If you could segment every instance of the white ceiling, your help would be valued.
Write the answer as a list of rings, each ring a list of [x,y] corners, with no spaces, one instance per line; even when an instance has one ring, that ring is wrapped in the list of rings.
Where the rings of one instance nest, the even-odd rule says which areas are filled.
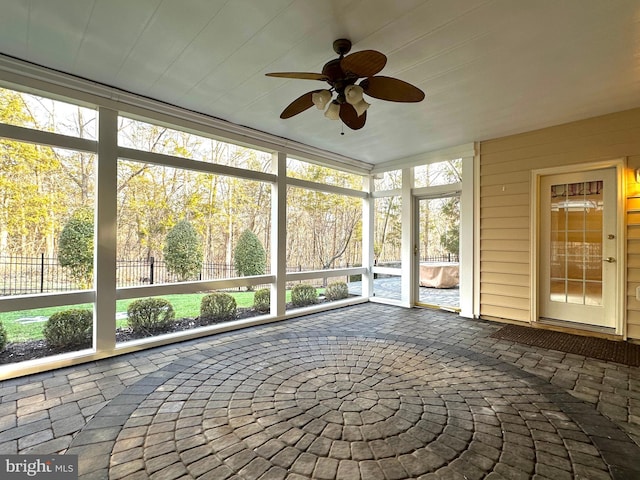
[[[640,106],[640,0],[149,0],[0,0],[0,53],[159,100],[356,159],[375,164],[422,153]],[[425,90],[426,100],[416,104],[386,102],[372,98],[365,128],[340,135],[340,122],[329,121],[314,107],[286,121],[279,118],[280,111],[299,95],[324,86],[322,82],[265,77],[266,72],[291,71],[320,72],[325,62],[335,57],[331,43],[338,38],[350,38],[353,52],[371,48],[387,55],[389,61],[380,74],[400,78]]]

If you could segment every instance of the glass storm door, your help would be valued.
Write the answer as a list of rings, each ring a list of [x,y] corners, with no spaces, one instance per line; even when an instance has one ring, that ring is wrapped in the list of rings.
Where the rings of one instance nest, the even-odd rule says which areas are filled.
[[[455,195],[431,198],[421,198],[417,200],[417,243],[415,250],[419,257],[417,279],[419,283],[416,304],[420,306],[434,307],[460,312],[460,300],[459,279],[460,275],[459,250],[460,228],[460,195]]]
[[[539,260],[540,282],[540,317],[555,319],[602,327],[615,327],[617,260],[616,241],[616,181],[615,168],[541,177],[540,208],[540,256]]]

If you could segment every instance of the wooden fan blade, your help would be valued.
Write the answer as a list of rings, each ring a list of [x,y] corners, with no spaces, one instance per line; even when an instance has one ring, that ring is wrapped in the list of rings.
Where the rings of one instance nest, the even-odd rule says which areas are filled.
[[[325,75],[317,73],[299,72],[276,72],[274,73],[270,73],[264,74],[267,76],[285,78],[299,79],[312,80],[318,80],[325,81],[329,78]]]
[[[366,94],[375,98],[389,101],[400,102],[421,102],[425,97],[424,92],[418,88],[404,81],[394,78],[382,76],[375,76],[363,80],[360,84]]]
[[[312,94],[320,90],[314,90],[306,93],[302,95],[289,104],[283,111],[280,115],[280,119],[286,119],[296,115],[313,106]]]
[[[351,73],[356,75],[359,77],[369,77],[374,75],[381,71],[384,67],[386,65],[387,59],[385,55],[377,51],[371,50],[365,50],[348,55],[341,60],[340,65],[342,69],[345,73]]]
[[[354,130],[360,129],[365,125],[366,119],[366,111],[360,116],[358,116],[356,110],[352,105],[347,103],[343,103],[340,107],[339,115],[344,124],[348,127]]]

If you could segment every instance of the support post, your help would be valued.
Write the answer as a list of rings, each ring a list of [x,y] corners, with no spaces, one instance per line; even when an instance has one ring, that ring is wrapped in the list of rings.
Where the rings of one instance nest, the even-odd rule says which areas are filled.
[[[101,267],[93,269],[96,274],[94,281],[95,292],[99,291],[100,295],[95,294],[94,329],[94,346],[97,352],[109,352],[115,348],[116,310],[116,249],[117,241],[116,237],[117,213],[117,112],[106,108],[100,108],[99,115],[99,135],[97,165],[97,179],[96,236],[94,262]]]
[[[366,298],[373,296],[373,271],[372,271],[374,259],[374,242],[375,200],[372,195],[374,188],[374,179],[373,175],[363,177],[363,190],[367,192],[368,196],[363,201],[362,220],[363,218],[362,257],[363,265],[368,269],[362,276],[362,295]]]
[[[401,290],[401,301],[403,306],[410,307],[415,304],[415,280],[416,276],[415,272],[418,267],[417,256],[417,246],[415,238],[414,199],[412,194],[412,190],[414,182],[414,168],[404,168],[402,171],[402,199],[401,214],[402,236],[401,267],[402,271]]]
[[[272,207],[271,222],[271,262],[272,274],[275,274],[275,282],[271,286],[271,309],[270,313],[275,316],[284,316],[286,309],[286,223],[287,219],[286,214],[286,153],[282,152],[278,152],[273,155],[272,162],[272,172],[276,174],[277,178],[272,187],[271,203]]]

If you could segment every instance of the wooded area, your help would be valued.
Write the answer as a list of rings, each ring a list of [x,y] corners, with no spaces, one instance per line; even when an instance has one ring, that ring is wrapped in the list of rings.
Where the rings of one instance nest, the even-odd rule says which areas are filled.
[[[127,160],[118,160],[117,209],[117,255],[119,260],[163,260],[163,248],[168,233],[180,220],[188,220],[196,229],[201,241],[204,262],[231,264],[238,237],[248,229],[260,239],[269,260],[271,221],[271,187],[270,183],[212,174],[197,170],[198,162],[206,162],[263,172],[271,172],[271,154],[120,116],[118,140],[120,146],[195,160],[193,169],[188,170]],[[74,213],[83,208],[95,209],[96,159],[95,154],[0,139],[0,256],[55,257],[58,253],[60,234]],[[287,240],[286,263],[289,268],[320,269],[362,265],[362,199],[288,185],[287,192]],[[0,88],[0,122],[35,129],[96,140],[97,111]],[[375,243],[376,259],[398,259],[400,255],[400,204],[398,196],[376,199]],[[363,177],[289,158],[286,175],[314,182],[361,190]],[[432,178],[448,177],[455,182],[460,168],[454,161],[427,168],[424,174],[428,185]],[[438,256],[444,247],[440,246],[431,253]]]

